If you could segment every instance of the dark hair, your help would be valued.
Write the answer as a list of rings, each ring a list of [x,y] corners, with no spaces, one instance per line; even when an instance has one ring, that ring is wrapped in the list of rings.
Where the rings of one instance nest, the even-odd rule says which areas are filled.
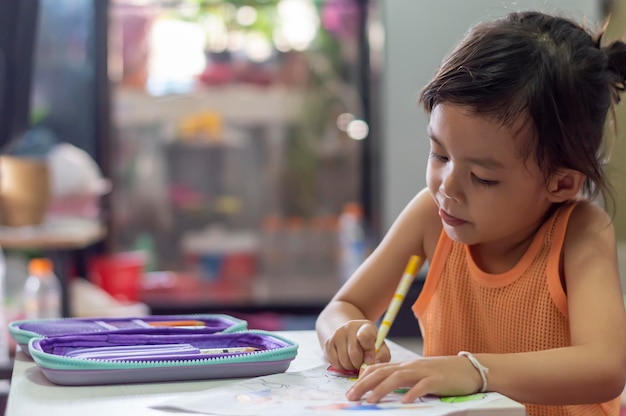
[[[523,157],[528,158],[533,154],[546,179],[552,174],[563,168],[573,169],[587,175],[582,192],[592,199],[599,194],[613,202],[612,189],[603,169],[609,151],[603,139],[607,115],[625,88],[626,62],[626,43],[616,41],[605,47],[600,47],[601,31],[595,36],[584,27],[568,19],[531,11],[510,14],[503,18],[478,24],[470,30],[461,42],[442,63],[434,77],[420,93],[419,100],[429,114],[438,103],[449,103],[467,107],[477,114],[492,118],[509,127],[521,119],[533,122],[533,138],[520,147]]]

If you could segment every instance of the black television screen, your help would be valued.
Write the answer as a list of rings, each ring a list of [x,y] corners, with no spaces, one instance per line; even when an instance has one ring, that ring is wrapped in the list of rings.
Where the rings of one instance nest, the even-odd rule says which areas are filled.
[[[0,0],[0,152],[5,153],[9,145],[20,137],[29,128],[31,86],[34,63],[34,54],[38,12],[39,8],[39,0]]]

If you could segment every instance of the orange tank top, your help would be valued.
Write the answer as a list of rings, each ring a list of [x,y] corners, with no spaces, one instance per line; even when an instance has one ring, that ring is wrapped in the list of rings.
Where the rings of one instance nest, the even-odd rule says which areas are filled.
[[[467,245],[451,240],[442,229],[423,289],[412,308],[419,321],[424,341],[424,356],[456,355],[460,351],[470,351],[474,353],[515,353],[557,348],[571,345],[568,318],[567,298],[561,283],[560,262],[562,249],[569,218],[575,203],[569,203],[562,206],[541,226],[526,252],[512,269],[501,274],[492,274],[482,271],[473,260]],[[602,404],[561,406],[552,406],[525,404],[530,416],[561,416],[619,415],[619,398]]]

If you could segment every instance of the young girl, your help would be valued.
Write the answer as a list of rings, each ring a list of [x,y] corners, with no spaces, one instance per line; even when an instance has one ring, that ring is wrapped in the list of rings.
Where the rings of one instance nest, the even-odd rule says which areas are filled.
[[[616,243],[610,215],[590,200],[600,195],[610,202],[610,188],[603,170],[603,130],[608,113],[624,88],[626,69],[626,45],[620,41],[601,48],[598,39],[572,21],[535,12],[524,12],[475,26],[440,67],[434,78],[421,92],[420,101],[430,115],[428,133],[431,147],[426,176],[428,188],[418,193],[397,219],[382,242],[321,313],[315,326],[327,360],[336,368],[353,370],[370,363],[347,394],[347,399],[375,402],[398,387],[411,387],[402,400],[409,403],[424,395],[461,395],[493,390],[526,404],[529,415],[583,415],[618,414],[618,398],[626,379],[626,322],[616,257]],[[424,359],[389,364],[390,352],[385,344],[375,352],[376,322],[387,307],[411,254],[421,255],[431,264],[423,290],[413,307],[424,337]]]

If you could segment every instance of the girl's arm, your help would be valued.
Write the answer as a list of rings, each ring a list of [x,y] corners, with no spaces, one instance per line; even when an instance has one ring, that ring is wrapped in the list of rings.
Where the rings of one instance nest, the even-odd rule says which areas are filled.
[[[622,391],[626,377],[626,318],[617,265],[615,236],[610,219],[600,207],[590,204],[580,204],[574,209],[569,223],[562,255],[562,273],[565,277],[572,346],[542,351],[508,354],[474,354],[480,363],[488,369],[488,391],[496,391],[521,402],[556,405],[604,402],[618,396]],[[482,385],[478,372],[465,357],[447,357],[434,357],[370,367],[347,394],[348,399],[358,400],[368,392],[367,401],[376,402],[395,388],[413,386],[402,400],[409,403],[426,394],[449,395],[462,395],[476,392]]]
[[[416,254],[426,258],[434,251],[434,245],[424,243],[425,235],[438,235],[441,229],[441,223],[438,217],[436,205],[427,190],[423,190],[413,198],[394,223],[381,243],[338,292],[320,314],[316,322],[316,328],[319,341],[330,364],[336,368],[349,370],[358,369],[364,361],[370,363],[374,361],[374,344],[376,336],[376,328],[373,322],[379,318],[386,309],[400,279],[410,255]],[[389,354],[386,347],[380,350],[379,361],[389,361]],[[428,237],[426,240],[437,241]]]

